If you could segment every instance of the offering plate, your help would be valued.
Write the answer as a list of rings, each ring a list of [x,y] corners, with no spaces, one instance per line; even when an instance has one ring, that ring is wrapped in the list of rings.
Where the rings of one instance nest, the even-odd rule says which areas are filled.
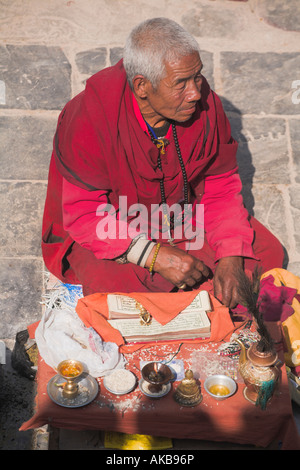
[[[49,396],[54,403],[63,407],[70,408],[76,408],[84,406],[92,402],[96,397],[99,391],[99,386],[97,381],[87,373],[83,372],[78,380],[78,392],[73,398],[65,397],[63,391],[65,380],[62,376],[58,374],[51,378],[47,386],[47,391]]]

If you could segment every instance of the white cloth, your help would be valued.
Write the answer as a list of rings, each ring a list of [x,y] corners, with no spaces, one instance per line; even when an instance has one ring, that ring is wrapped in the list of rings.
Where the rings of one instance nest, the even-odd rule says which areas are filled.
[[[72,359],[81,361],[85,367],[85,371],[94,377],[98,377],[106,375],[110,373],[115,369],[124,368],[127,362],[116,344],[111,342],[103,342],[103,340],[93,328],[87,328],[79,318],[74,309],[66,307],[62,308],[57,308],[53,307],[46,310],[36,330],[35,339],[41,356],[45,362],[55,370],[60,362],[67,359]]]

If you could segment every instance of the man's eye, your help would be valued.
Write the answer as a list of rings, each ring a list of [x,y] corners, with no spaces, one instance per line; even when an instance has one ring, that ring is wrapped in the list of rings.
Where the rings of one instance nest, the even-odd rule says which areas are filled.
[[[178,90],[183,90],[185,88],[186,84],[186,82],[180,82],[174,87]]]

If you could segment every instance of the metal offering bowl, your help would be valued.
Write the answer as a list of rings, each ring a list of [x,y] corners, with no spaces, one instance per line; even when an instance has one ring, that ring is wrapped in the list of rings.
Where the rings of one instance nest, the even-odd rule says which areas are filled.
[[[141,373],[144,380],[150,383],[149,390],[153,392],[159,392],[162,388],[162,386],[169,383],[174,377],[174,376],[170,368],[166,365],[162,363],[158,362],[152,362],[145,365],[142,369]]]
[[[207,378],[204,383],[204,387],[207,393],[211,396],[217,400],[223,400],[229,397],[235,393],[237,386],[235,381],[231,378],[225,375],[219,374],[213,375]],[[228,390],[228,393],[225,391]]]
[[[83,364],[80,361],[68,359],[70,360],[65,360],[59,363],[57,367],[57,371],[60,376],[67,380],[63,387],[63,396],[69,398],[74,398],[78,393],[78,384],[74,381],[81,376],[84,370]]]
[[[67,360],[61,361],[57,367],[57,372],[63,377],[67,379],[73,379],[77,378],[83,373],[84,369],[83,365],[80,361],[69,359]]]

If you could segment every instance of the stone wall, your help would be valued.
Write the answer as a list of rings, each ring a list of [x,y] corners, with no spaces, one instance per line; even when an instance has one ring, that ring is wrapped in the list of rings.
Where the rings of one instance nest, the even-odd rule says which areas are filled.
[[[156,16],[167,16],[179,22],[196,37],[203,51],[204,73],[215,90],[221,97],[231,122],[233,135],[239,142],[238,158],[244,187],[243,191],[246,207],[278,237],[286,249],[288,268],[297,275],[300,270],[300,251],[299,220],[300,206],[298,169],[300,157],[299,145],[300,103],[300,82],[300,62],[299,1],[262,0],[258,1],[200,0],[156,0],[150,1],[101,0],[39,1],[5,0],[1,2],[0,19],[0,221],[0,295],[1,301],[0,338],[13,338],[18,331],[39,318],[42,310],[40,302],[43,289],[43,264],[40,248],[41,223],[53,137],[59,112],[68,100],[83,89],[85,81],[90,75],[120,59],[126,36],[133,26],[144,19]]]

